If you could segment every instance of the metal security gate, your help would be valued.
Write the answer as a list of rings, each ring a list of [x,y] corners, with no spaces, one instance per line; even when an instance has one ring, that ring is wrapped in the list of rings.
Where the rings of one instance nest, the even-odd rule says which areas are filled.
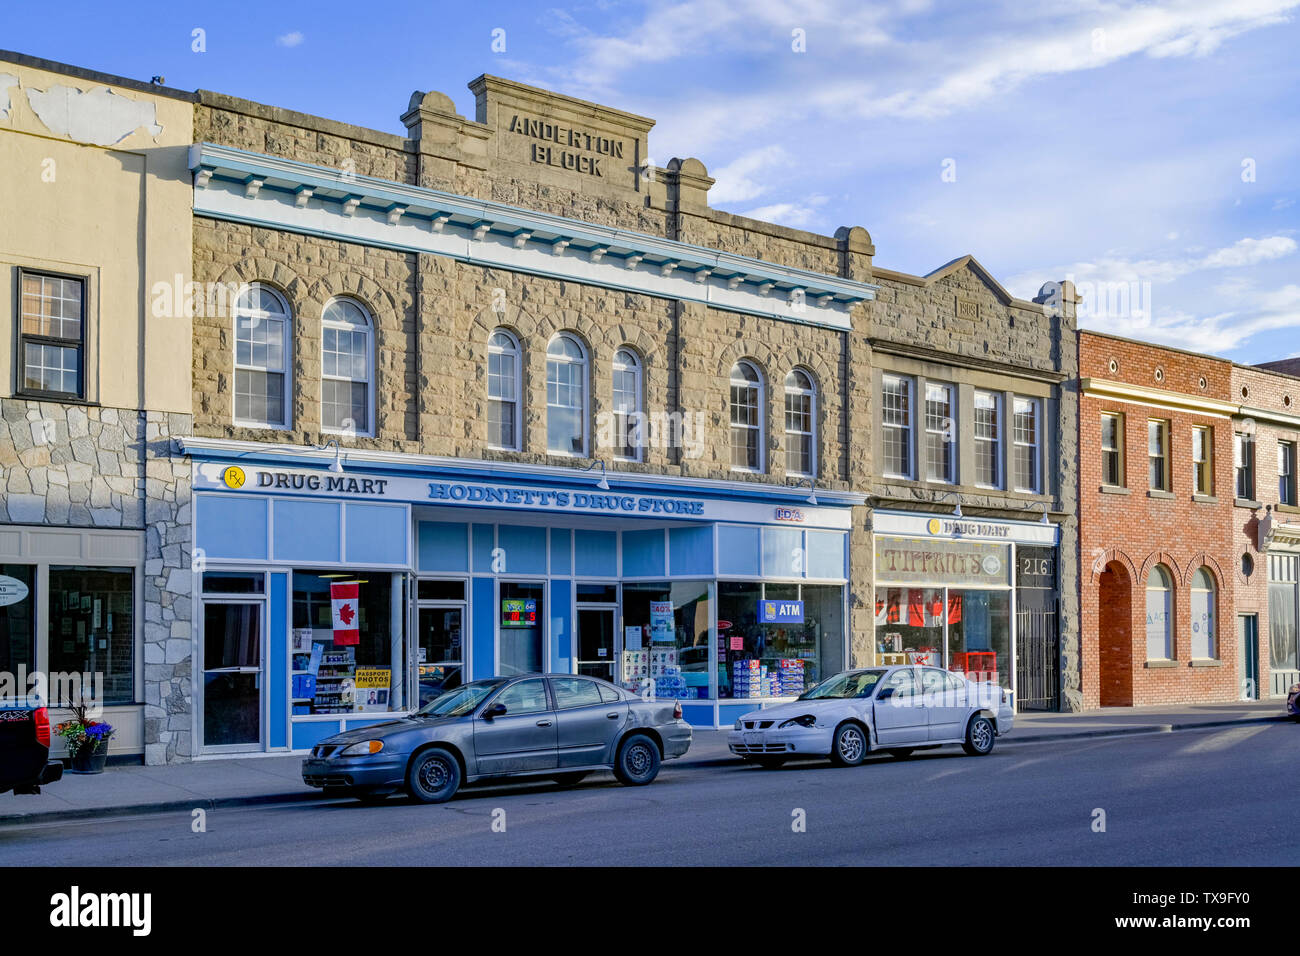
[[[1016,647],[1017,711],[1058,711],[1060,706],[1059,653],[1059,636],[1057,622],[1057,602],[1053,599],[1043,607],[1022,607],[1017,610]]]

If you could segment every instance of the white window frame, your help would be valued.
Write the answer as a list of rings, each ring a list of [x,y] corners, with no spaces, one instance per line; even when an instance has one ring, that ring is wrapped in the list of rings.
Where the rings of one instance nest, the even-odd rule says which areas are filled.
[[[1254,500],[1257,492],[1256,479],[1256,461],[1254,436],[1245,432],[1234,432],[1234,493],[1236,497],[1245,500]],[[1241,486],[1243,474],[1249,481],[1249,494],[1243,495]]]
[[[1012,420],[1012,457],[1011,466],[1013,487],[1016,492],[1038,494],[1042,493],[1043,453],[1043,420],[1041,399],[1017,395],[1013,397]],[[1020,485],[1016,455],[1016,451],[1021,448],[1028,448],[1032,451],[1033,461],[1031,486]],[[1020,407],[1023,402],[1032,411],[1034,434],[1032,443],[1020,440],[1016,419],[1021,413]]]
[[[1296,443],[1289,441],[1278,441],[1278,503],[1283,505],[1294,506],[1296,502],[1296,478],[1295,474],[1296,458]],[[1285,494],[1283,494],[1283,483],[1285,479]]]
[[[236,300],[233,310],[234,348],[232,358],[234,373],[231,384],[232,424],[241,427],[280,430],[290,430],[292,426],[292,364],[293,318],[286,299],[279,291],[266,284],[254,282],[247,287]],[[281,375],[283,420],[279,422],[260,421],[238,417],[238,374],[241,370]],[[245,318],[280,322],[282,330],[282,362],[279,368],[262,367],[239,364],[240,321]],[[242,305],[243,295],[250,294],[255,290],[268,292],[280,305],[282,310],[278,315],[261,309],[249,309]]]
[[[375,323],[370,311],[359,301],[350,297],[333,297],[326,305],[322,313],[322,417],[322,432],[329,434],[352,435],[360,437],[370,437],[376,433],[375,410]],[[355,326],[327,319],[326,314],[335,302],[346,302],[359,310],[365,321],[365,364],[366,378],[361,381],[350,376],[326,375],[324,359],[324,335],[327,328],[353,333],[357,331]],[[331,427],[325,425],[323,412],[324,402],[323,385],[324,381],[342,381],[354,384],[361,382],[366,385],[366,403],[367,425],[366,430]]]
[[[1126,480],[1124,454],[1125,438],[1125,420],[1122,412],[1105,411],[1101,413],[1101,430],[1099,438],[1101,451],[1102,484],[1112,487],[1126,487]],[[1114,445],[1106,445],[1105,425],[1106,420],[1113,420],[1115,428]],[[1116,463],[1116,479],[1113,483],[1109,479],[1109,472],[1106,459],[1110,456],[1114,456]]]
[[[947,383],[927,381],[924,407],[925,457],[925,481],[933,483],[951,485],[956,481],[955,441],[956,430],[955,388]],[[935,478],[930,476],[931,462],[930,435],[941,435],[943,454],[943,469],[946,473],[946,477]],[[931,390],[942,392],[943,401],[947,408],[946,424],[942,423],[938,428],[932,427],[930,419]]]
[[[729,378],[728,398],[729,420],[729,455],[732,462],[730,470],[734,472],[757,474],[765,473],[765,383],[763,374],[753,362],[742,359],[733,365]],[[755,452],[757,460],[752,466],[741,466],[734,463],[737,429],[756,432]],[[754,392],[755,424],[738,424],[735,420],[735,409],[734,390],[737,386]],[[749,369],[755,377],[755,381],[749,381],[740,373],[743,368]]]
[[[814,478],[817,473],[817,394],[815,381],[810,373],[801,367],[796,366],[787,374],[784,384],[785,405],[784,410],[784,424],[786,447],[786,472],[789,477]],[[790,429],[790,399],[808,397],[808,428],[804,430]],[[790,470],[790,455],[794,442],[808,442],[808,470]],[[796,384],[791,384],[792,379],[796,379]],[[807,384],[799,384],[800,380]]]
[[[1001,489],[1005,482],[1005,465],[1003,453],[1003,436],[1004,432],[1003,411],[1004,399],[1002,393],[987,390],[975,389],[973,398],[974,420],[972,424],[975,454],[974,460],[975,472],[975,485],[982,488]],[[992,398],[993,404],[993,434],[992,438],[980,435],[979,402],[982,397]],[[980,480],[979,457],[980,445],[992,445],[992,457],[995,473],[993,483],[988,483]]]
[[[1172,476],[1170,472],[1170,436],[1171,422],[1166,419],[1148,419],[1147,448],[1148,470],[1148,483],[1150,490],[1167,492],[1172,490]],[[1161,474],[1164,482],[1159,485],[1151,484],[1151,461],[1158,458],[1161,462]],[[1151,428],[1154,424],[1159,428],[1161,437],[1159,455],[1151,453]]]
[[[511,445],[498,445],[493,442],[494,435],[489,434],[488,447],[493,450],[520,451],[522,399],[522,350],[518,339],[513,333],[499,326],[491,332],[488,338],[489,368],[486,385],[489,410],[488,422],[490,427],[490,407],[493,402],[513,405],[514,409]],[[513,399],[506,399],[492,395],[491,355],[509,355],[513,362],[513,374],[512,378],[514,395]],[[511,346],[507,349],[493,343],[498,334],[507,338]]]
[[[590,407],[590,359],[586,348],[576,336],[568,332],[559,332],[548,342],[546,358],[547,392],[547,455],[572,458],[587,458],[590,446],[589,411]],[[580,429],[581,447],[578,451],[551,448],[550,427],[552,408],[570,410],[577,408],[580,414]],[[579,376],[578,382],[581,389],[581,401],[577,406],[552,404],[550,398],[552,364],[577,368]],[[576,348],[580,357],[553,356],[550,350],[560,340],[570,341]]]
[[[914,444],[912,434],[915,423],[914,382],[909,376],[886,373],[882,375],[881,396],[881,428],[882,476],[913,481],[915,474],[916,456],[913,449]],[[889,446],[888,437],[891,433],[902,436],[902,446],[907,452],[907,467],[903,472],[890,470],[887,450]],[[903,422],[891,422],[886,418],[885,393],[896,383],[903,398]]]
[[[1191,595],[1192,631],[1191,639],[1192,643],[1191,659],[1217,660],[1219,651],[1217,639],[1218,614],[1217,585],[1216,579],[1207,567],[1201,566],[1193,573],[1190,590]],[[1205,594],[1208,621],[1205,633],[1198,638],[1203,641],[1208,654],[1197,654],[1198,637],[1197,622],[1195,618],[1198,594]],[[1203,575],[1208,583],[1208,587],[1198,587],[1197,578]]]
[[[1144,588],[1144,617],[1149,617],[1150,601],[1149,594],[1154,591],[1164,594],[1164,655],[1157,657],[1151,656],[1150,625],[1149,618],[1144,636],[1146,647],[1147,661],[1164,661],[1173,660],[1174,646],[1173,624],[1174,620],[1174,579],[1171,571],[1164,564],[1156,564],[1149,573]],[[1161,583],[1153,587],[1152,581],[1158,579]]]
[[[639,354],[629,346],[621,346],[615,354],[611,382],[612,411],[615,426],[613,459],[620,461],[639,462],[643,459],[646,435],[643,402],[643,387],[642,364]],[[631,374],[632,380],[632,408],[620,408],[620,394],[627,394],[628,390],[619,388],[619,376]],[[635,420],[633,451],[631,456],[624,454],[629,419]]]
[[[1213,428],[1209,426],[1192,426],[1192,473],[1194,493],[1204,496],[1211,496],[1215,493],[1213,469]],[[1197,457],[1197,444],[1199,440],[1201,447],[1201,455]]]

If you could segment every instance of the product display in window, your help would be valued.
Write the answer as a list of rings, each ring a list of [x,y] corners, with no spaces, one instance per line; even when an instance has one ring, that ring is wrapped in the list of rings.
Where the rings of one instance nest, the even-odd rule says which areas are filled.
[[[797,697],[826,676],[844,669],[839,646],[843,617],[843,592],[840,586],[745,582],[719,582],[718,683],[719,697],[741,699],[775,697]],[[781,619],[764,624],[763,617]]]
[[[294,572],[292,711],[295,715],[327,715],[389,711],[396,705],[393,660],[403,660],[401,633],[393,633],[393,587],[390,573],[300,572]]]

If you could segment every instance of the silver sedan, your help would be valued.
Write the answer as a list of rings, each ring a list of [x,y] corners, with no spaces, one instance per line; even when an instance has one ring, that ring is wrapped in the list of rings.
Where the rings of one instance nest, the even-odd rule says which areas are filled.
[[[303,782],[329,793],[351,794],[365,801],[378,801],[403,788],[420,802],[439,803],[450,799],[463,784],[493,779],[539,777],[570,786],[597,770],[612,770],[621,783],[635,787],[655,780],[662,760],[683,756],[691,746],[692,732],[675,700],[644,699],[602,680],[569,674],[527,674],[478,680],[445,692],[409,716],[331,736],[315,746],[302,765]]]

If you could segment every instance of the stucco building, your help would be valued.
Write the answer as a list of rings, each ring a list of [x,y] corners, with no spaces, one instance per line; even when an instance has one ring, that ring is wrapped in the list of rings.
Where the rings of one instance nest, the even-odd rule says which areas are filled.
[[[171,436],[191,433],[191,323],[170,292],[184,289],[191,273],[191,185],[187,158],[194,111],[188,94],[0,51],[0,316],[11,343],[0,351],[0,578],[0,672],[22,691],[40,688],[22,679],[36,673],[50,676],[45,696],[56,706],[83,692],[117,730],[111,753],[147,756],[152,763],[187,758],[191,752],[190,464],[172,456]]]

